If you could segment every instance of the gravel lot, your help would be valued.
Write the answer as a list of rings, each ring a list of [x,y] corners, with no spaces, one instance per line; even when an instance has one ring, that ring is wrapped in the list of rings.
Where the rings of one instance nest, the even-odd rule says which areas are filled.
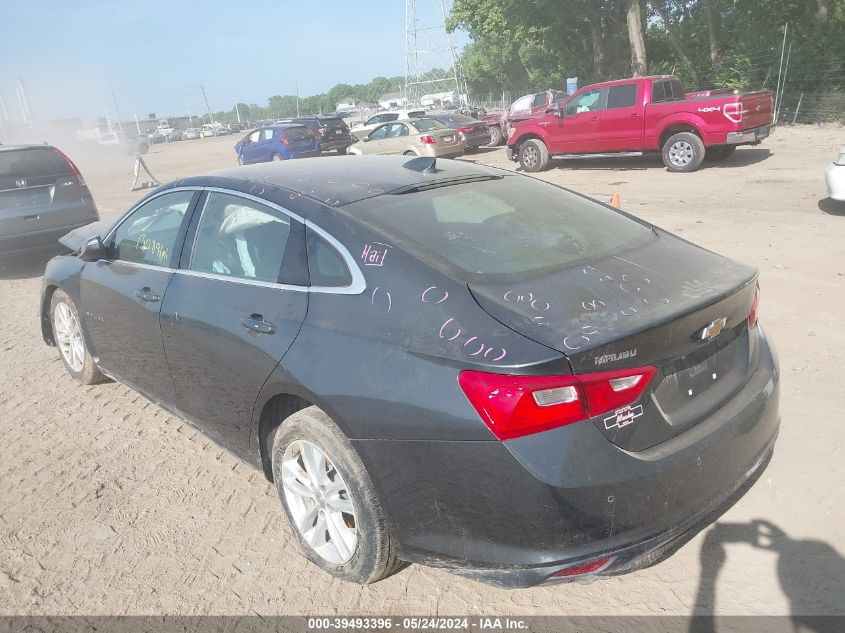
[[[758,148],[743,148],[725,162],[691,174],[668,174],[657,159],[623,159],[567,163],[540,176],[605,201],[618,191],[625,209],[712,250],[761,268],[761,322],[778,348],[782,369],[782,428],[774,459],[757,485],[717,523],[658,566],[622,578],[507,592],[416,565],[364,589],[334,580],[306,562],[296,551],[271,483],[189,427],[119,383],[82,388],[67,376],[55,350],[42,345],[38,321],[38,300],[43,258],[0,268],[0,614],[605,614],[800,614],[845,613],[845,467],[842,432],[845,401],[842,372],[845,337],[845,207],[826,198],[822,171],[845,140],[843,128],[784,127]],[[81,151],[66,147],[88,180],[104,218],[115,217],[145,192],[128,192],[133,160],[111,148]],[[235,164],[234,136],[154,146],[145,160],[161,182]],[[479,162],[506,166],[503,149],[489,149],[467,157]]]

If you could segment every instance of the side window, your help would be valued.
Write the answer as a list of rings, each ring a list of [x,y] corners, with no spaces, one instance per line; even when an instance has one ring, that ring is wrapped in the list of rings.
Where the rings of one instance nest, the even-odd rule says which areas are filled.
[[[352,282],[352,277],[345,262],[339,252],[330,244],[315,232],[309,228],[307,232],[307,248],[310,282],[310,286],[331,287],[342,287],[349,286]]]
[[[256,130],[250,134],[248,138],[250,143],[255,143],[259,141],[261,134],[261,130]]]
[[[665,81],[654,81],[652,84],[652,90],[651,103],[657,103],[662,102],[666,100],[665,91]]]
[[[367,120],[365,125],[374,125],[378,124],[382,122],[382,116],[380,115],[376,115],[372,117],[371,117]]]
[[[166,267],[170,266],[180,228],[195,191],[179,191],[161,195],[143,204],[129,215],[115,231],[111,244],[111,256],[116,260]]]
[[[282,262],[290,231],[290,218],[285,214],[265,205],[234,195],[213,192],[208,195],[195,236],[189,269],[198,272],[211,273],[243,279],[278,282]]]
[[[633,83],[609,87],[607,102],[607,109],[622,108],[627,108],[635,106],[636,102],[638,84]]]
[[[390,127],[388,134],[389,137],[397,137],[408,136],[409,134],[408,128],[404,124],[398,123],[393,123]]]
[[[262,133],[261,140],[265,141],[272,140],[272,139],[274,135],[274,130],[270,128],[262,130]]]
[[[399,114],[395,113],[390,113],[386,114],[382,114],[382,121],[384,122],[388,122],[395,121],[399,118]]]
[[[566,114],[570,115],[585,112],[591,112],[598,111],[603,109],[602,98],[602,89],[596,89],[581,94],[568,103],[566,107]]]
[[[381,140],[386,138],[389,125],[383,125],[374,129],[369,135],[370,140]]]
[[[539,107],[545,105],[547,101],[546,93],[537,93],[534,97],[532,104],[533,107]]]

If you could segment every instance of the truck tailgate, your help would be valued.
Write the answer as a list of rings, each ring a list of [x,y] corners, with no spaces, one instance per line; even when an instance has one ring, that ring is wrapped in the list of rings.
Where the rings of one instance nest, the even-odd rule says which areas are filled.
[[[743,116],[739,124],[740,131],[751,129],[771,124],[773,120],[773,103],[772,94],[769,90],[760,92],[748,93],[740,96],[740,101],[742,105]]]

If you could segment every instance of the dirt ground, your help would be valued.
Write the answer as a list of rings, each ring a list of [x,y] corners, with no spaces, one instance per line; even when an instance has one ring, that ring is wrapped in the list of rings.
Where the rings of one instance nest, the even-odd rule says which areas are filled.
[[[760,267],[762,294],[760,321],[779,350],[782,372],[782,430],[771,465],[756,486],[717,523],[658,566],[619,578],[509,592],[415,565],[382,582],[363,588],[331,579],[298,555],[271,484],[191,428],[118,383],[81,388],[67,376],[55,350],[42,345],[37,318],[42,259],[0,268],[0,614],[663,614],[845,614],[845,457],[843,453],[845,318],[845,207],[827,199],[822,172],[845,140],[843,128],[785,127],[758,148],[743,148],[725,162],[691,174],[670,174],[654,159],[624,159],[566,163],[540,176],[605,201],[618,191],[624,208],[711,250]],[[119,152],[66,149],[78,162],[105,219],[115,216],[144,194],[128,192],[133,160]],[[235,164],[234,136],[154,146],[146,160],[161,182]],[[468,159],[507,167],[502,149],[489,149]]]

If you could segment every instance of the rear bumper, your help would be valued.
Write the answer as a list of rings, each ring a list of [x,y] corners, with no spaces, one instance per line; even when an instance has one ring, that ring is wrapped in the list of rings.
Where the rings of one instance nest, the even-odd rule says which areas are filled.
[[[745,144],[755,144],[760,142],[769,136],[774,132],[774,125],[766,125],[740,132],[733,132],[727,133],[725,143],[734,145]]]
[[[768,463],[779,427],[777,362],[761,333],[760,361],[756,371],[740,392],[704,421],[671,439],[646,450],[630,453],[611,444],[592,423],[579,423],[504,442],[492,441],[448,442],[356,440],[355,444],[373,476],[402,559],[442,568],[467,577],[505,587],[523,587],[541,583],[563,568],[610,556],[614,561],[597,573],[610,576],[652,564],[671,553],[730,506],[746,491]]]
[[[350,136],[336,139],[320,140],[319,145],[320,151],[331,151],[348,147],[353,142]]]
[[[0,235],[0,257],[8,257],[33,252],[44,251],[52,248],[57,251],[63,248],[57,240],[73,230],[88,225],[99,220],[99,216],[95,213],[92,217],[82,222],[75,223],[65,226],[33,231],[6,236]]]
[[[485,134],[477,134],[469,136],[461,133],[460,137],[463,143],[466,148],[477,148],[489,144],[490,140],[489,133]]]

